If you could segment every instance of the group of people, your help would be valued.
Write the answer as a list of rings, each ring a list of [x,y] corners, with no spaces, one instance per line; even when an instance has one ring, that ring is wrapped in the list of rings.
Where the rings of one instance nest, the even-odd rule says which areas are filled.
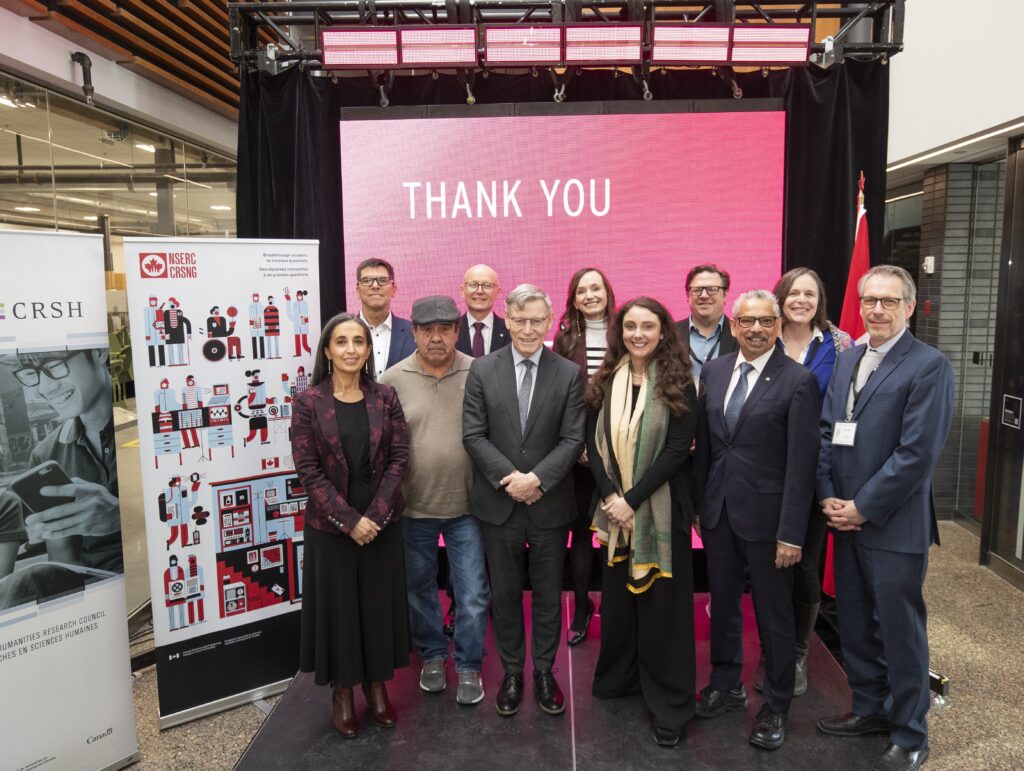
[[[642,296],[617,306],[608,277],[593,267],[575,272],[551,349],[544,343],[555,321],[550,296],[537,286],[520,284],[505,295],[503,319],[492,310],[501,289],[496,271],[482,264],[468,269],[461,287],[465,313],[447,295],[417,298],[409,322],[391,314],[396,273],[385,260],[369,259],[356,269],[359,314],[340,313],[323,326],[310,388],[295,399],[292,454],[308,494],[300,667],[333,688],[332,724],[346,738],[359,732],[352,687],[361,684],[374,722],[392,727],[397,719],[384,685],[416,648],[422,663],[419,686],[432,694],[446,690],[449,647],[437,586],[437,543],[443,537],[450,569],[458,704],[477,704],[485,697],[481,673],[488,613],[504,674],[494,702],[500,716],[516,715],[523,699],[526,656],[523,586],[530,584],[532,693],[541,711],[558,716],[566,704],[552,669],[562,632],[560,604],[566,541],[575,600],[568,645],[584,642],[595,609],[587,591],[595,532],[602,547],[600,650],[591,692],[599,699],[641,694],[659,746],[677,745],[691,717],[710,719],[748,707],[742,671],[742,594],[749,575],[762,654],[753,685],[764,697],[749,738],[752,745],[771,750],[784,744],[791,699],[807,690],[807,651],[821,596],[819,564],[828,528],[834,532],[838,620],[853,702],[850,713],[817,721],[819,730],[839,737],[888,732],[891,742],[878,762],[881,768],[916,769],[927,758],[928,653],[922,589],[930,544],[937,541],[930,477],[947,435],[952,413],[952,370],[945,356],[914,338],[906,327],[915,307],[915,282],[901,267],[877,266],[862,276],[858,288],[867,341],[857,346],[827,319],[824,285],[813,270],[798,267],[782,276],[774,290],[741,293],[725,316],[730,274],[716,265],[696,265],[685,278],[691,315],[677,324],[660,301]],[[707,553],[711,630],[711,681],[698,693],[696,680],[691,533],[698,526]]]

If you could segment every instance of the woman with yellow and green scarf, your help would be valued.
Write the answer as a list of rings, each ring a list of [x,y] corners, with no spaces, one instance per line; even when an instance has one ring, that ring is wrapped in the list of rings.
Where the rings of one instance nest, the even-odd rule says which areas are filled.
[[[696,397],[689,362],[672,317],[658,301],[641,297],[626,303],[617,314],[609,334],[607,354],[586,392],[590,411],[587,435],[589,461],[601,499],[592,524],[607,552],[602,577],[601,647],[592,691],[596,698],[612,698],[640,693],[653,718],[655,742],[666,747],[675,745],[695,711],[695,668],[691,531],[693,519],[692,476],[687,459],[697,426]]]

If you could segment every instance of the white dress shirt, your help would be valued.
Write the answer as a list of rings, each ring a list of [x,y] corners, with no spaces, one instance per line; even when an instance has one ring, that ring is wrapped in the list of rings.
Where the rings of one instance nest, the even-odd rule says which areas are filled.
[[[772,347],[769,351],[757,358],[749,362],[754,368],[747,374],[747,398],[748,398],[754,386],[774,352],[776,348]],[[736,361],[723,404],[723,408],[728,405],[733,392],[735,389],[740,377],[740,365],[747,361],[740,351],[737,356]]]
[[[491,343],[495,317],[492,310],[488,315],[482,319],[476,319],[472,314],[467,311],[467,319],[470,347],[472,346],[476,331],[474,324],[478,322],[485,324],[480,331],[483,339],[485,355],[491,351]]]
[[[854,372],[854,377],[851,381],[847,402],[847,420],[851,420],[857,397],[866,385],[870,377],[882,362],[885,356],[896,344],[906,332],[905,328],[892,338],[876,348],[872,348],[869,344]]]
[[[819,345],[824,342],[824,336],[822,330],[815,326],[813,330],[811,339],[805,347],[800,352],[795,360],[801,364],[806,364],[806,358],[811,346],[816,339],[819,343]]]
[[[361,310],[359,316],[370,327],[374,357],[375,378],[379,379],[386,369],[390,348],[392,328],[392,316],[391,312],[377,327],[372,326],[366,319]]]
[[[516,391],[517,395],[527,368],[521,363],[527,359],[512,345],[512,352],[516,377]],[[530,404],[532,407],[532,399],[535,391],[537,380],[541,355],[544,349],[543,347],[527,358],[534,363],[530,395]]]

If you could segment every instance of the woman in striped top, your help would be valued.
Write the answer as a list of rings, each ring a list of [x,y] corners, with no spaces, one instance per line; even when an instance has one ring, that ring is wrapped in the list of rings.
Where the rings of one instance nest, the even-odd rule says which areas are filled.
[[[578,363],[585,383],[595,374],[603,359],[607,346],[607,334],[609,322],[615,311],[612,287],[603,273],[596,268],[584,268],[577,271],[570,280],[566,305],[553,346],[555,352]],[[573,471],[577,516],[571,527],[572,537],[569,559],[575,598],[574,616],[568,632],[568,645],[576,646],[585,640],[594,609],[588,593],[593,554],[591,524],[595,501],[595,484],[584,452]]]

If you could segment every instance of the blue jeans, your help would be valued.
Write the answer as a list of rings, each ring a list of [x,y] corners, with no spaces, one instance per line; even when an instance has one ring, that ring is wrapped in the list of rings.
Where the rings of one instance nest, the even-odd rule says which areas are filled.
[[[407,586],[412,640],[423,660],[444,659],[448,654],[448,641],[443,632],[442,610],[438,595],[437,574],[438,536],[443,534],[450,568],[451,580],[457,606],[454,637],[456,671],[481,671],[490,599],[490,593],[485,571],[484,546],[476,518],[466,515],[452,519],[424,518],[403,518]]]

